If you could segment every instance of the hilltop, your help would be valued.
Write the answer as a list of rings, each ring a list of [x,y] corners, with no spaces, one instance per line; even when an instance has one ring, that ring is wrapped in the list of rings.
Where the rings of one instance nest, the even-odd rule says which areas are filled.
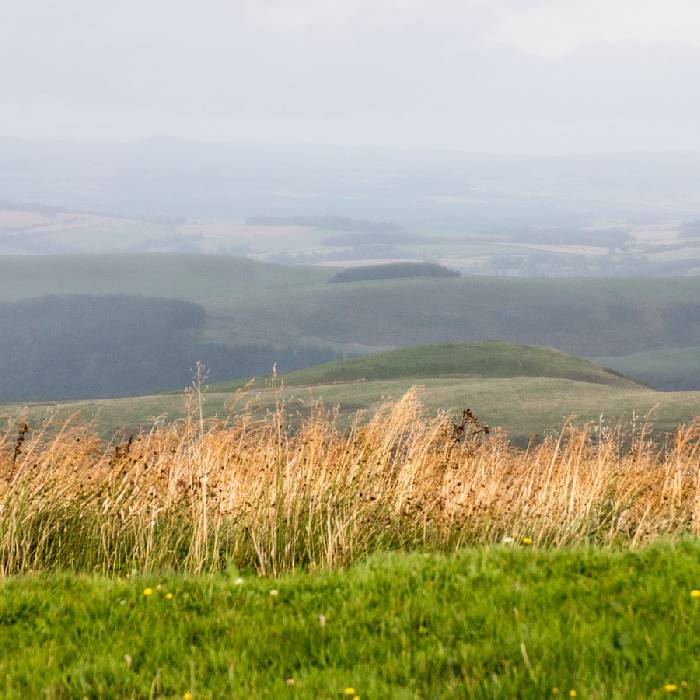
[[[627,388],[640,388],[636,382],[604,368],[594,362],[552,348],[520,345],[498,341],[486,341],[479,343],[446,343],[409,347],[351,359],[330,362],[285,374],[281,379],[289,386],[329,384],[344,382],[373,381],[410,378],[419,379],[456,377],[467,378],[495,378],[536,377],[559,378]]]

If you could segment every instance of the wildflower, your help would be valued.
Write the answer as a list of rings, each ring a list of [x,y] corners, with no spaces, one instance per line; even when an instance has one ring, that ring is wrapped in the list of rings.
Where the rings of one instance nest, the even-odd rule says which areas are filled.
[[[523,537],[521,541],[523,545],[527,546],[532,545],[533,541],[531,537],[526,536],[524,537]]]
[[[355,696],[356,691],[355,690],[353,687],[346,687],[343,692],[343,694],[348,695]]]
[[[552,694],[556,695],[559,694],[560,691],[559,690],[557,687],[553,687],[552,690]]]
[[[695,590],[691,590],[690,595],[691,598],[696,599],[700,598],[700,590],[694,589]]]
[[[678,687],[676,684],[672,683],[668,683],[664,685],[664,688],[665,692],[669,693],[673,693],[677,691]]]
[[[278,596],[279,592],[275,589],[271,589],[269,592],[269,595],[273,597],[274,597]]]
[[[186,691],[183,695],[183,700],[191,700],[193,699],[193,695],[190,691]]]
[[[681,680],[681,687],[686,688],[688,687],[688,685],[687,681],[683,680],[682,682]]]
[[[168,592],[165,596],[166,599],[170,600],[174,597],[172,592]]]
[[[156,590],[160,592],[163,589],[162,584],[158,583],[156,587]]]
[[[127,666],[130,667],[132,666],[133,659],[132,659],[131,655],[127,654],[124,656],[124,660]]]
[[[239,577],[235,579],[234,584],[234,585],[239,586],[243,585],[244,581],[244,579],[240,577]]]
[[[145,596],[151,596],[153,593],[153,589],[149,587],[148,587],[144,589],[143,594]]]
[[[322,628],[326,626],[326,619],[325,615],[321,614],[319,616],[319,623]]]
[[[516,540],[512,537],[508,536],[504,536],[501,541],[502,544],[513,544]]]
[[[572,697],[577,697],[578,694],[576,690],[575,689],[571,689],[569,692],[569,696]]]

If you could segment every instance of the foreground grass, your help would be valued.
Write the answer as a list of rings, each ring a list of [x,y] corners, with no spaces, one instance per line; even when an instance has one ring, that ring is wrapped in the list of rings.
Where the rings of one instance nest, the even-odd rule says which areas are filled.
[[[380,554],[343,572],[293,574],[276,580],[244,576],[242,584],[236,572],[211,576],[114,579],[56,574],[7,579],[0,584],[0,688],[4,697],[182,697],[189,692],[196,698],[233,697],[334,698],[350,687],[361,698],[469,697],[486,698],[568,697],[571,689],[581,698],[629,698],[700,694],[700,601],[689,594],[700,585],[700,545],[696,540],[657,544],[630,553],[590,549],[541,551],[518,544],[467,550],[452,556]]]
[[[524,449],[511,445],[502,433],[489,434],[468,411],[457,424],[445,413],[427,419],[413,390],[395,403],[386,404],[370,421],[357,420],[350,429],[339,426],[336,416],[318,409],[298,430],[290,423],[283,405],[262,421],[246,413],[227,423],[196,418],[203,405],[193,397],[193,414],[187,420],[134,436],[116,436],[110,444],[99,439],[89,427],[11,425],[0,436],[0,576],[49,571],[125,575],[135,571],[176,571],[194,574],[219,572],[231,565],[275,576],[304,569],[343,567],[374,553],[392,550],[453,552],[467,545],[495,544],[511,533],[527,533],[535,544],[554,547],[590,544],[637,547],[652,540],[700,535],[700,422],[680,427],[660,445],[642,425],[629,434],[597,425],[569,429]]]

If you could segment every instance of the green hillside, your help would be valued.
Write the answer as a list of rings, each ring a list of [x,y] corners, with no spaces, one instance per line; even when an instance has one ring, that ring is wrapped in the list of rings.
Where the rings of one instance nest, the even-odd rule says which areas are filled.
[[[676,349],[666,349],[613,357],[604,357],[597,359],[601,364],[648,384],[658,389],[671,391],[700,389],[700,346]]]
[[[633,416],[650,417],[658,431],[668,431],[700,414],[700,392],[658,392],[606,371],[591,362],[550,349],[518,346],[495,342],[463,346],[445,345],[409,348],[354,360],[331,363],[271,379],[263,377],[243,391],[241,381],[208,387],[205,405],[205,415],[223,417],[250,409],[262,416],[284,401],[291,420],[302,418],[320,400],[328,407],[340,407],[341,421],[348,422],[358,409],[371,414],[387,401],[398,399],[413,386],[418,386],[427,411],[472,409],[488,425],[505,429],[515,440],[524,441],[532,433],[556,432],[568,417],[588,421],[629,424]],[[61,417],[78,412],[83,418],[94,420],[105,436],[122,427],[133,429],[151,424],[154,419],[171,420],[185,416],[186,404],[183,394],[165,394],[139,397],[33,405],[26,409],[17,404],[0,409],[0,417],[15,417],[25,412],[33,425],[57,411]]]
[[[546,345],[589,357],[622,355],[634,352],[700,346],[700,278],[605,279],[468,277],[437,279],[399,279],[330,284],[331,270],[311,267],[273,265],[236,257],[164,254],[0,257],[0,302],[51,294],[133,294],[182,298],[202,304],[207,313],[205,339],[233,344],[243,343],[306,344],[357,352],[439,342],[474,342],[492,338],[533,345]]]
[[[485,341],[480,343],[462,344],[440,344],[410,347],[352,359],[332,362],[285,374],[282,379],[287,386],[329,384],[343,382],[372,381],[408,378],[418,379],[452,377],[506,378],[511,377],[543,377],[560,378],[630,388],[639,388],[634,382],[604,369],[592,362],[551,348],[518,345],[497,341]],[[233,388],[233,384],[216,385],[218,389]]]

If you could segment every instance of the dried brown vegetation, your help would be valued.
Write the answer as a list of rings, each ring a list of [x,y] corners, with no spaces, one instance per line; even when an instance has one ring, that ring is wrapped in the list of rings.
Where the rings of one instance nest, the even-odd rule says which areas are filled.
[[[14,423],[0,439],[0,574],[62,569],[119,573],[169,568],[194,572],[211,571],[233,566],[275,575],[301,567],[342,566],[372,551],[387,549],[453,550],[464,544],[501,542],[504,538],[532,538],[535,545],[618,544],[636,545],[654,538],[700,533],[700,423],[682,427],[663,444],[652,441],[645,429],[626,434],[591,426],[565,428],[560,435],[523,449],[510,445],[504,435],[484,430],[468,411],[457,426],[447,414],[425,418],[414,390],[366,422],[359,421],[349,430],[339,428],[334,414],[318,409],[297,429],[290,429],[283,407],[263,421],[244,414],[230,420],[204,423],[195,408],[192,418],[105,445],[88,427],[50,426],[28,430]]]

